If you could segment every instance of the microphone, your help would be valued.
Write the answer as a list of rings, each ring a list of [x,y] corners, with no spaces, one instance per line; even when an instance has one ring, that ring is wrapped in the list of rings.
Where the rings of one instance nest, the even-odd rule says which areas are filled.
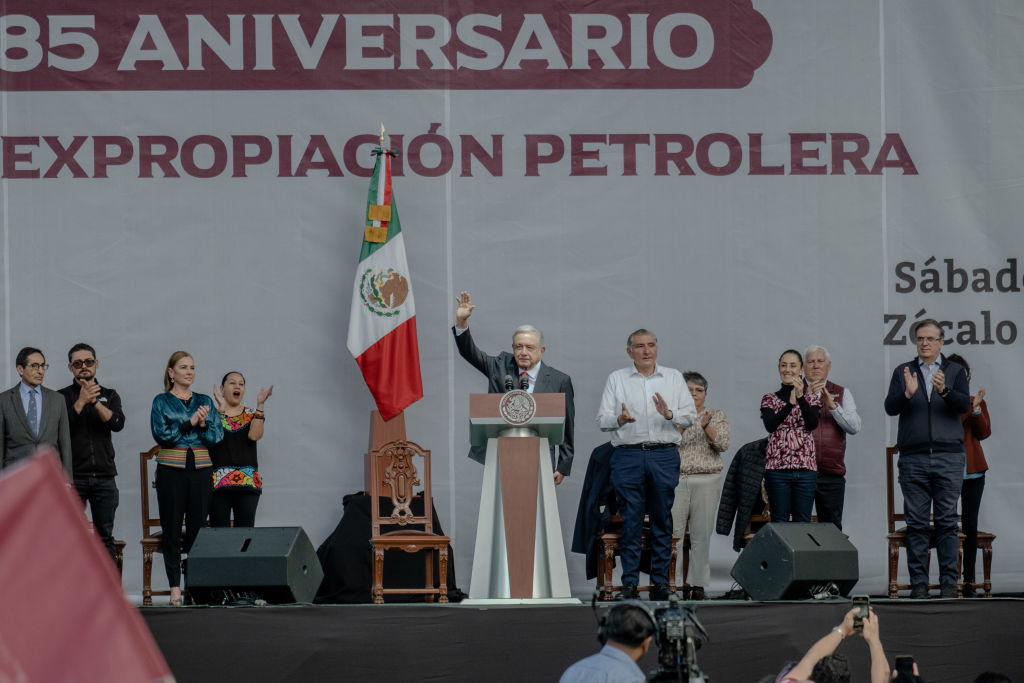
[[[522,374],[520,380],[520,389],[526,391],[529,387],[529,374]]]
[[[511,375],[506,375],[504,378],[504,386],[506,394],[514,389],[514,383],[513,379]]]

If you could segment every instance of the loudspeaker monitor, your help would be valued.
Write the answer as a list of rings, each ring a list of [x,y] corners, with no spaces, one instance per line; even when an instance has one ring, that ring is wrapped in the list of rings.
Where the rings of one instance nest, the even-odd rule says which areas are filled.
[[[751,540],[741,553],[730,574],[752,598],[760,601],[806,599],[834,584],[841,595],[847,596],[859,579],[858,551],[834,524],[826,523],[771,523],[764,526]]]
[[[208,527],[200,530],[188,556],[185,574],[187,589],[196,603],[210,603],[212,597],[232,593],[243,593],[253,595],[271,603],[312,602],[324,576],[319,560],[307,535],[301,527],[260,527],[254,528]]]

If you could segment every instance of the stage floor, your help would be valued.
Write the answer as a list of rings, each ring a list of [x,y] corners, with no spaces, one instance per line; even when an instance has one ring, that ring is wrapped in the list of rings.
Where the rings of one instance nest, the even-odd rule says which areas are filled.
[[[590,606],[533,607],[523,606],[485,608],[453,605],[340,605],[316,606],[141,608],[142,613],[179,683],[239,681],[526,681],[556,681],[570,663],[597,651],[595,615]],[[1024,601],[1016,597],[966,600],[873,600],[889,662],[898,654],[914,654],[928,683],[972,681],[977,673],[992,668],[1024,682]],[[697,662],[710,680],[719,683],[751,683],[779,670],[785,661],[799,658],[812,643],[838,624],[849,605],[846,601],[761,603],[715,600],[697,603],[697,617],[709,633],[710,640],[697,654]],[[867,646],[860,638],[847,638],[838,650],[850,659],[856,681],[867,680],[869,665]],[[653,651],[640,663],[645,672],[658,667]]]

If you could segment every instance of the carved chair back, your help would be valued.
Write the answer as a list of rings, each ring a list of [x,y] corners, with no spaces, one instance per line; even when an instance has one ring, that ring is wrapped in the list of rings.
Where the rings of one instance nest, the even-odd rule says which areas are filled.
[[[431,483],[430,452],[412,441],[396,440],[387,443],[370,452],[371,470],[371,511],[373,536],[380,536],[382,526],[393,530],[396,526],[402,532],[417,530],[433,535],[432,507],[428,501],[432,501]],[[413,502],[418,498],[416,502],[421,511],[417,514],[413,509]]]

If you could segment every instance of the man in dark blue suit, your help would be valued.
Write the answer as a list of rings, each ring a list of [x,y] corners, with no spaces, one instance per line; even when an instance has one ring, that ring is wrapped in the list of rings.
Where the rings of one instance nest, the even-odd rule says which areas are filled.
[[[530,325],[522,325],[513,332],[513,353],[503,351],[496,356],[487,355],[477,347],[468,328],[468,320],[475,307],[468,292],[462,292],[457,299],[456,324],[453,328],[456,345],[460,355],[488,378],[488,393],[501,393],[505,391],[505,376],[513,376],[516,387],[525,386],[530,393],[561,393],[565,395],[565,419],[564,440],[562,445],[551,447],[554,482],[557,486],[570,472],[574,452],[573,443],[574,399],[572,382],[569,376],[541,362],[545,349],[543,335],[538,329]],[[484,462],[486,449],[482,447],[472,447],[469,457],[479,462]]]

